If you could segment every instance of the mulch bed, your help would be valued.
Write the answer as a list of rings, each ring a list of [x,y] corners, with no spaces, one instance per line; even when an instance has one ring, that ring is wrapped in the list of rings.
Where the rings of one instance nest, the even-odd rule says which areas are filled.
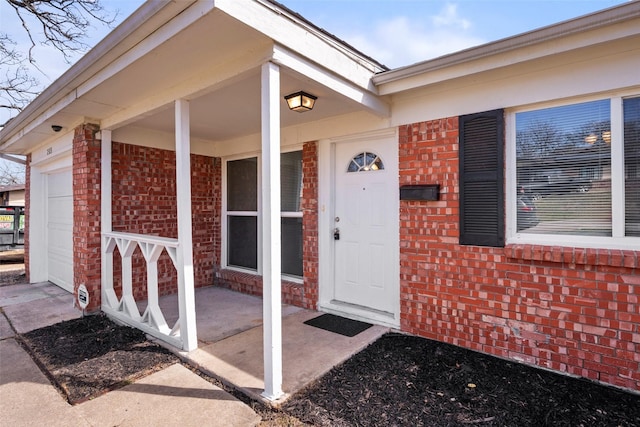
[[[283,410],[306,423],[323,426],[590,426],[640,426],[640,396],[590,382],[556,374],[422,338],[391,333],[384,336],[364,350],[330,372],[307,389],[286,402]]]
[[[324,426],[628,426],[640,426],[640,396],[590,382],[564,376],[426,339],[390,332],[291,398],[278,410],[260,409],[264,427],[309,425]],[[97,315],[60,323],[24,334],[19,339],[50,378],[73,404],[95,397],[177,362],[177,357],[165,349],[146,340],[144,334],[136,329],[117,325],[104,316]]]
[[[21,341],[43,370],[66,397],[70,404],[77,404],[128,384],[139,378],[178,362],[178,358],[166,349],[147,340],[144,333],[136,329],[116,324],[103,315],[95,315],[63,322],[29,332],[21,336]]]

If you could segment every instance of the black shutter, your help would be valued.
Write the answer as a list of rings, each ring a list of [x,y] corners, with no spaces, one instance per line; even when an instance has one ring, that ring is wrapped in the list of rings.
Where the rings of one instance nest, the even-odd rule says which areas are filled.
[[[504,247],[504,127],[503,110],[494,110],[460,117],[460,244],[499,247]]]

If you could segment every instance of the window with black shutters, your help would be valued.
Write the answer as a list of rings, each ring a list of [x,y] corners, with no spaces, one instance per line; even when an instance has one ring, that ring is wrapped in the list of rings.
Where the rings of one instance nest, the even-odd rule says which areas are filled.
[[[504,247],[504,125],[503,110],[492,111],[461,116],[459,120],[460,138],[460,244],[485,246]]]

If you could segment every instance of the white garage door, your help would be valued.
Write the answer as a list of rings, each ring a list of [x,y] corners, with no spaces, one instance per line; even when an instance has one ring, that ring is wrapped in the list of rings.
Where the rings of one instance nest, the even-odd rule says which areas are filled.
[[[72,175],[71,170],[67,171],[49,174],[47,178],[48,183],[47,208],[47,236],[48,280],[73,293],[73,207],[72,184]]]

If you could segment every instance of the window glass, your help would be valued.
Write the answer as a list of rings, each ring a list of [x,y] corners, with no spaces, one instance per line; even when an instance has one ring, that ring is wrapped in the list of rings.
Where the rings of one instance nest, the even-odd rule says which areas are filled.
[[[282,258],[281,265],[283,274],[303,277],[302,225],[302,217],[290,218],[282,218],[281,224],[282,242]]]
[[[640,236],[640,97],[636,98],[626,99],[623,102],[624,116],[624,144],[625,166],[625,234],[628,236]]]
[[[350,162],[347,168],[347,172],[363,172],[383,170],[384,169],[384,165],[382,161],[376,154],[368,152],[364,152],[355,156]]]
[[[296,151],[281,154],[281,212],[297,212],[301,211],[302,183],[302,151]]]
[[[252,158],[237,160],[227,162],[227,210],[232,211],[257,211],[257,157]]]
[[[233,266],[247,268],[257,270],[257,216],[228,216],[227,231],[228,229],[228,265]]]
[[[517,225],[517,231],[524,233],[580,235],[611,236],[611,148],[610,103],[609,99],[519,113],[516,114]]]

